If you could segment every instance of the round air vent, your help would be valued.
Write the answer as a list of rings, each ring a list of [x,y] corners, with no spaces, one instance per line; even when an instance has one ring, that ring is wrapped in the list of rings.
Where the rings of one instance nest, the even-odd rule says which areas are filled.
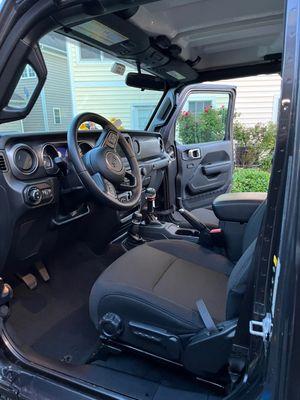
[[[135,154],[139,154],[141,150],[140,144],[138,140],[134,139],[133,140],[133,147]]]
[[[26,174],[30,174],[32,173],[37,169],[38,165],[38,161],[37,156],[33,149],[29,146],[25,145],[21,145],[15,150],[14,155],[14,163],[16,167],[21,173]]]

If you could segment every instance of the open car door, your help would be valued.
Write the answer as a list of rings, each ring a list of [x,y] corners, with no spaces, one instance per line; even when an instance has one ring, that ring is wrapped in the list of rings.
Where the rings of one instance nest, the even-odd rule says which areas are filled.
[[[168,145],[176,154],[176,164],[172,167],[177,170],[170,173],[175,177],[175,185],[169,184],[170,190],[170,199],[176,197],[177,206],[192,210],[210,206],[215,198],[231,189],[233,166],[233,149],[232,126],[236,91],[234,87],[222,85],[215,85],[198,84],[185,87],[178,97],[176,110],[168,126]]]

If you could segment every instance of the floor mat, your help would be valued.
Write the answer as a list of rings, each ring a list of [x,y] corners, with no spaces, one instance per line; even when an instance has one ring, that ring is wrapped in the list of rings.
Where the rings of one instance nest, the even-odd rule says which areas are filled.
[[[31,291],[21,282],[14,290],[14,299],[12,303],[12,312],[7,324],[7,329],[14,332],[23,345],[29,346],[42,355],[58,360],[80,364],[88,357],[97,340],[97,332],[90,320],[88,307],[89,293],[94,282],[111,261],[107,259],[107,255],[96,255],[87,247],[83,244],[77,244],[65,250],[63,254],[56,255],[47,260],[47,265],[51,279],[46,283],[39,278],[38,287]]]

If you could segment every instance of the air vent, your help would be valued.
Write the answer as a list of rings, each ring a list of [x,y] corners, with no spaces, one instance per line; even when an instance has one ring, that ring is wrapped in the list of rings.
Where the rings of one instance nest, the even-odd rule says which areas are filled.
[[[0,171],[7,172],[8,170],[6,159],[4,153],[1,153],[0,151]]]
[[[164,144],[162,139],[161,138],[159,139],[160,145],[160,151],[163,152],[164,150]]]

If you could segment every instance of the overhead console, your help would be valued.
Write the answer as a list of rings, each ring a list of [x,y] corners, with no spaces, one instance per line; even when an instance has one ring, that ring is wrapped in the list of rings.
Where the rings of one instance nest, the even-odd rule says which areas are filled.
[[[80,41],[121,58],[139,63],[142,68],[155,73],[168,82],[170,86],[192,81],[197,79],[198,73],[187,63],[179,57],[180,48],[177,48],[175,52],[172,46],[166,46],[155,38],[149,37],[143,30],[126,20],[114,14],[95,17],[80,23],[70,20],[67,27],[65,21],[61,23],[65,26],[57,31],[65,35]]]

